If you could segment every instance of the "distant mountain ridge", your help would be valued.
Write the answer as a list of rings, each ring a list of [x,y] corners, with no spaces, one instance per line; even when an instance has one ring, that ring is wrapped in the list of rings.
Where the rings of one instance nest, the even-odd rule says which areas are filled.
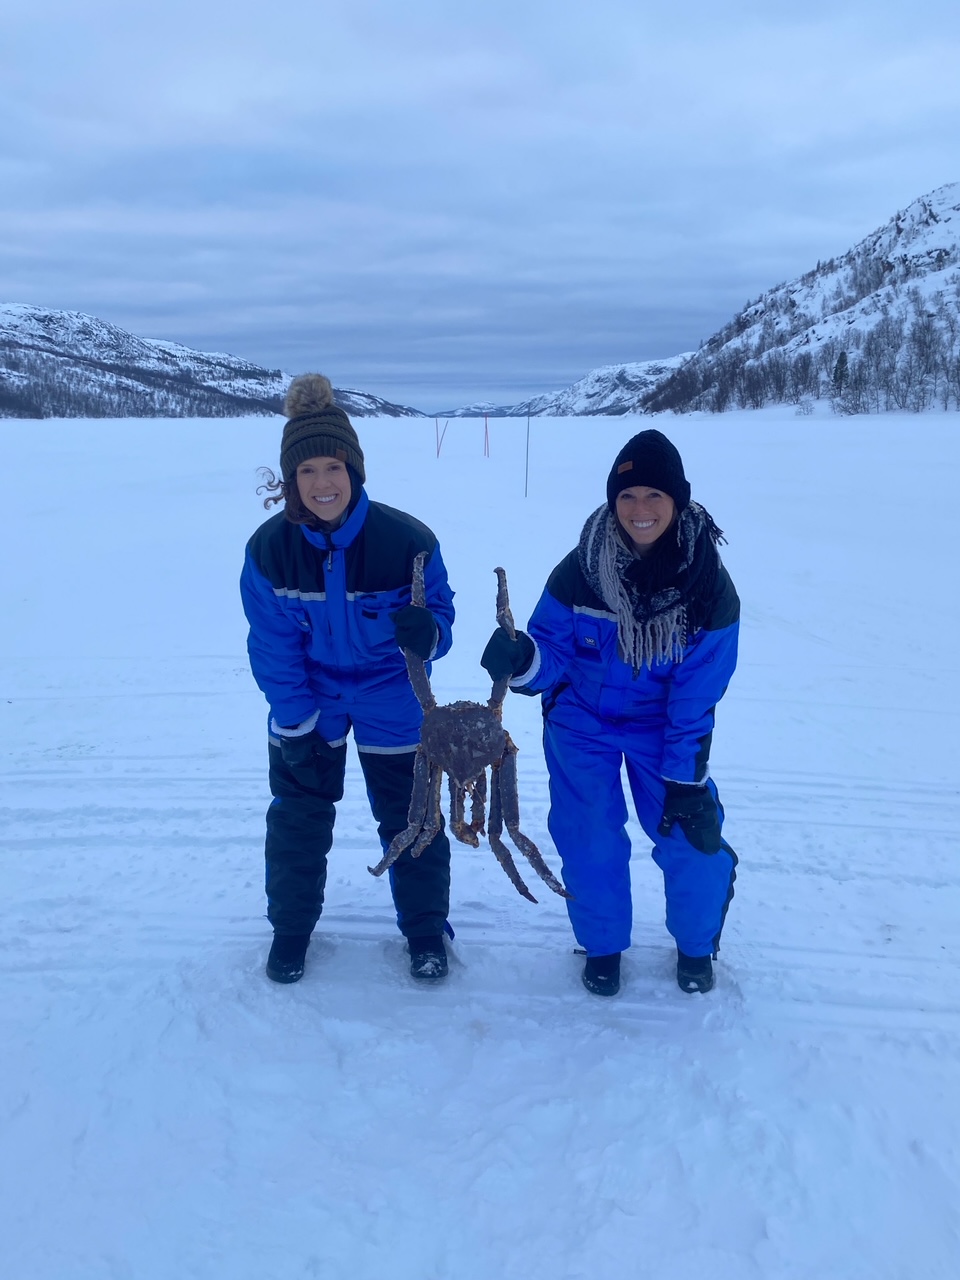
[[[849,413],[960,407],[960,183],[951,183],[917,199],[843,255],[821,263],[793,281],[773,287],[747,306],[643,399],[645,412],[712,410],[829,398],[838,411]]]
[[[0,417],[221,417],[280,414],[283,398],[292,376],[279,370],[268,370],[229,354],[203,352],[171,342],[139,338],[118,327],[84,313],[12,304],[0,305]],[[337,403],[353,416],[423,416],[419,411],[355,390],[334,389]]]
[[[619,364],[596,368],[566,389],[537,396],[512,406],[499,406],[489,403],[480,403],[442,412],[431,416],[450,417],[600,416],[619,415],[639,411],[645,396],[691,357],[691,352],[665,359]]]

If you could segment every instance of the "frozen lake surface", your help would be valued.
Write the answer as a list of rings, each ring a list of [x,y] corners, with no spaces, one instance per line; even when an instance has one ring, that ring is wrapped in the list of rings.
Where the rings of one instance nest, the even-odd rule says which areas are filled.
[[[563,904],[531,877],[539,906],[518,897],[488,851],[454,845],[452,975],[435,991],[412,984],[386,885],[365,870],[380,853],[352,747],[323,915],[301,984],[279,988],[262,974],[269,938],[262,893],[262,815],[267,802],[264,703],[249,674],[236,581],[246,539],[262,519],[254,468],[277,461],[280,420],[1,422],[3,557],[0,579],[0,865],[3,874],[0,1232],[7,1276],[45,1280],[624,1280],[949,1280],[960,1270],[960,991],[958,546],[958,417],[810,418],[779,410],[655,420],[682,449],[695,493],[729,535],[723,555],[744,601],[740,671],[719,711],[712,765],[741,862],[713,994],[690,998],[675,987],[659,875],[634,825],[635,935],[620,997],[604,1003],[583,991]],[[553,565],[574,545],[620,443],[650,420],[568,419],[532,422],[529,498],[523,498],[525,422],[492,421],[487,459],[481,422],[451,421],[438,459],[433,420],[358,420],[371,496],[416,514],[437,531],[459,607],[452,654],[434,669],[440,700],[488,695],[478,657],[494,623],[494,565],[506,565],[517,623],[525,622]],[[511,696],[504,720],[520,747],[522,823],[553,865],[537,702]]]

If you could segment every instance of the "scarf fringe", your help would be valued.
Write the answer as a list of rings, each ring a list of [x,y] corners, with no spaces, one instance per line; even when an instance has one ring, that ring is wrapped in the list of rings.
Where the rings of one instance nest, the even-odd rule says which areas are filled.
[[[671,662],[682,662],[688,638],[688,623],[686,603],[679,589],[671,586],[648,597],[641,597],[624,578],[635,558],[619,534],[617,519],[604,504],[587,520],[581,537],[580,562],[590,586],[617,617],[619,650],[623,660],[631,665],[636,675],[642,667]],[[705,532],[712,546],[723,540],[723,534],[707,511],[692,501],[679,516],[676,535],[681,554],[680,572],[693,565],[698,538]]]

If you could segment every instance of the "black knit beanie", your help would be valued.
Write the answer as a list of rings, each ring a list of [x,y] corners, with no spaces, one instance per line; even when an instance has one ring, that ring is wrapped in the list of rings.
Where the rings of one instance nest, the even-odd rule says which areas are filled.
[[[321,374],[304,374],[291,381],[284,403],[284,413],[288,420],[283,430],[280,458],[281,475],[284,481],[293,480],[299,464],[312,457],[333,457],[349,465],[358,474],[361,484],[365,481],[364,458],[357,435],[346,413],[335,403],[333,389],[329,380]]]
[[[675,446],[659,430],[649,429],[636,435],[623,446],[615,460],[607,479],[607,500],[610,511],[614,512],[618,494],[629,487],[640,486],[658,489],[672,498],[679,513],[689,504],[691,495],[690,485],[685,476],[681,457]]]

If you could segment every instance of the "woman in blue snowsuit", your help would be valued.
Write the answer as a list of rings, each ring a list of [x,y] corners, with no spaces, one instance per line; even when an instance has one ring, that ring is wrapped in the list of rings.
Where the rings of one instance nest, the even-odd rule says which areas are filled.
[[[403,648],[427,660],[441,657],[451,648],[452,595],[435,535],[414,517],[367,498],[363,452],[347,415],[335,404],[329,380],[313,373],[294,380],[286,396],[280,479],[267,484],[285,508],[261,526],[248,543],[240,590],[250,628],[248,646],[252,671],[269,704],[269,780],[273,798],[266,817],[266,894],[274,938],[267,964],[267,976],[281,983],[300,979],[308,943],[323,906],[328,853],[332,845],[336,803],[343,797],[347,732],[352,728],[371,806],[384,850],[406,825],[422,712],[409,682]],[[450,848],[442,830],[416,860],[406,851],[391,868],[390,881],[400,932],[407,938],[413,977],[434,981],[447,975],[447,958],[442,935],[448,928]],[[421,550],[429,555],[425,567],[426,609],[411,605],[412,562]]]
[[[513,642],[502,630],[491,638],[481,662],[494,679],[510,675],[516,692],[543,694],[545,754],[550,780],[549,830],[562,859],[564,883],[573,896],[567,905],[575,936],[587,955],[582,981],[596,995],[614,995],[620,986],[620,954],[630,946],[632,917],[626,807],[620,776],[624,761],[637,814],[664,877],[667,927],[677,944],[677,978],[682,990],[707,992],[713,986],[713,964],[735,877],[736,856],[721,834],[723,811],[708,768],[714,713],[736,666],[739,598],[716,550],[722,535],[707,512],[692,500],[679,452],[661,432],[649,429],[632,438],[618,454],[607,481],[607,502],[587,519],[579,545],[554,569],[528,626]]]

